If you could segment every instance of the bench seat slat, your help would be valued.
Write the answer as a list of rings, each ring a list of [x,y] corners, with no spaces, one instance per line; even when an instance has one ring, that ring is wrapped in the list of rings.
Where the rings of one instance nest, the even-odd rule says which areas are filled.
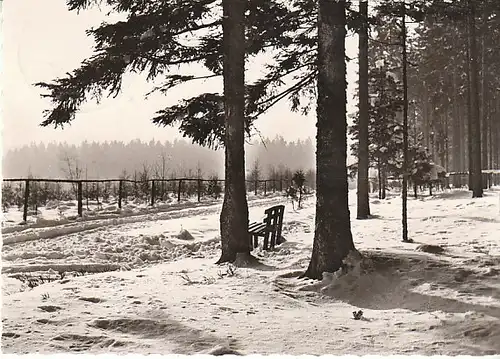
[[[267,226],[265,223],[252,223],[249,227],[249,232],[252,233],[259,233],[265,230]]]
[[[265,223],[261,222],[254,222],[250,224],[249,225],[248,229],[251,230],[258,227],[262,225],[265,225]]]
[[[264,224],[266,223],[263,222],[254,222],[250,223],[248,228],[250,229],[259,225]]]

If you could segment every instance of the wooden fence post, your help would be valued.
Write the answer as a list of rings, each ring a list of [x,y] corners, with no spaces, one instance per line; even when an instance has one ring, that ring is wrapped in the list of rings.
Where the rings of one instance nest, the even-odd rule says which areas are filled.
[[[257,193],[257,191],[258,183],[256,179],[254,182],[254,194],[256,197]]]
[[[178,189],[178,195],[177,198],[179,203],[181,199],[181,192],[182,180],[183,179],[179,180]]]
[[[197,190],[198,202],[201,202],[201,180],[202,179],[198,178],[197,183]]]
[[[83,216],[83,193],[82,186],[83,188],[82,181],[78,181],[77,194],[78,212],[78,216],[81,217]]]
[[[118,194],[118,206],[120,210],[122,207],[122,197],[123,185],[123,181],[121,180],[119,181]]]
[[[85,191],[86,205],[88,211],[89,209],[89,195],[88,182],[85,182]]]
[[[151,206],[154,206],[155,200],[155,180],[152,180],[151,195]]]
[[[99,204],[99,182],[97,182],[96,185],[96,198],[97,204],[99,207],[100,202]]]
[[[25,182],[25,193],[24,200],[23,217],[23,221],[26,222],[27,220],[28,211],[29,201],[29,186],[30,182],[31,181],[27,180]]]
[[[279,191],[282,192],[283,190],[283,180],[284,179],[280,178],[280,187]]]
[[[34,206],[35,216],[39,215],[38,214],[38,189],[39,191],[38,187],[37,182],[34,182],[31,189],[32,189],[33,196]]]
[[[267,194],[267,180],[264,180],[264,196],[268,195]]]

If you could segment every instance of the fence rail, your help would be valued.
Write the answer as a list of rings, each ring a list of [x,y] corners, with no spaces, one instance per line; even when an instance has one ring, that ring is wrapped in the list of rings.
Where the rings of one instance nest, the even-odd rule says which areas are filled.
[[[122,201],[126,196],[124,188],[124,184],[129,183],[133,184],[137,193],[137,185],[146,183],[150,198],[149,202],[150,206],[154,206],[157,199],[158,185],[164,183],[176,183],[176,187],[177,201],[180,202],[183,190],[183,183],[196,183],[197,202],[201,202],[203,190],[203,183],[225,184],[225,180],[221,179],[186,178],[162,179],[157,178],[144,180],[120,179],[63,179],[57,178],[53,179],[47,178],[4,178],[2,182],[19,182],[24,183],[23,214],[23,221],[27,221],[28,213],[29,201],[31,190],[30,185],[34,183],[65,183],[72,184],[76,193],[78,216],[83,217],[83,185],[91,183],[99,184],[100,183],[118,183],[118,189],[117,193],[118,201],[118,208],[122,209]],[[246,183],[252,184],[254,194],[258,195],[259,186],[263,185],[263,192],[265,196],[270,191],[274,192],[279,191],[281,192],[291,185],[291,178],[281,178],[277,179],[246,180]],[[267,186],[270,182],[273,186]],[[166,190],[162,187],[164,194]],[[87,192],[87,201],[88,199],[88,190]],[[247,187],[247,190],[251,188]]]

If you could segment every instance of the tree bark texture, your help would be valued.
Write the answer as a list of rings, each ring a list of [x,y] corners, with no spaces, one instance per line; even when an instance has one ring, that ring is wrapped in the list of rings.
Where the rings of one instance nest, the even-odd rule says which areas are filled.
[[[303,276],[315,279],[322,279],[322,272],[334,272],[340,268],[343,260],[354,247],[350,224],[350,216],[348,204],[348,189],[346,159],[347,155],[346,86],[345,42],[346,26],[346,1],[319,0],[318,23],[318,71],[317,130],[317,151],[316,155],[317,175],[317,195],[314,242],[311,260],[308,269]]]
[[[223,205],[220,217],[220,224],[222,248],[222,255],[217,263],[234,262],[238,253],[250,254],[250,242],[248,232],[248,207],[246,195],[245,173],[244,138],[245,86],[244,81],[245,59],[245,18],[246,0],[223,0],[223,37],[224,65],[223,63],[225,109],[225,184]]]

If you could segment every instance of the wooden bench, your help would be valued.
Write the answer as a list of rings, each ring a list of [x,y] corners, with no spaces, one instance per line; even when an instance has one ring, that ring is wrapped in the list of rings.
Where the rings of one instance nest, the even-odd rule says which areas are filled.
[[[258,237],[264,237],[263,249],[267,251],[270,237],[271,241],[270,245],[272,250],[279,240],[281,236],[284,211],[285,205],[277,205],[265,210],[265,214],[266,216],[262,222],[254,222],[250,224],[248,230],[250,237],[250,246],[252,249],[258,247]]]

